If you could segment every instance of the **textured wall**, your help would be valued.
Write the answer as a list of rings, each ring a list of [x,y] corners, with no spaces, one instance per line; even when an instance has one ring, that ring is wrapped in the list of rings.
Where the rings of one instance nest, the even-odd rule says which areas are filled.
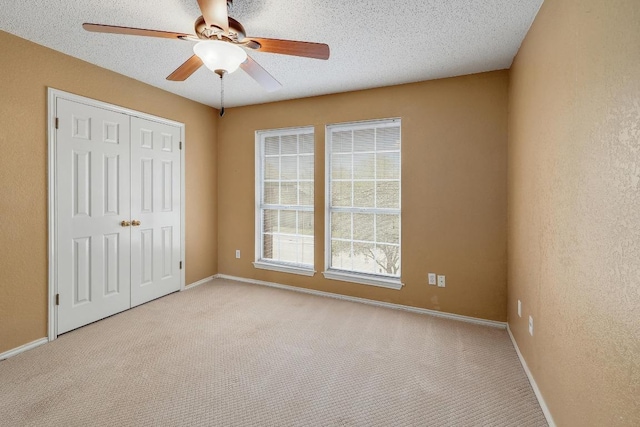
[[[0,161],[0,353],[47,335],[47,86],[186,123],[186,284],[217,273],[216,169],[216,111],[210,108],[70,57],[0,31],[0,48],[3,56],[0,62],[0,143],[2,150]]]
[[[509,324],[556,422],[562,426],[640,426],[640,3],[636,0],[599,1],[595,0],[546,0],[515,60],[510,77],[509,134]],[[533,338],[527,333],[527,318],[533,314],[535,326]],[[517,299],[523,302],[523,318],[517,316]]]
[[[219,123],[219,273],[280,283],[500,321],[506,320],[506,157],[508,76],[506,71],[494,72],[427,82],[231,109]],[[321,273],[324,267],[324,130],[326,124],[389,117],[402,117],[402,279],[405,285],[400,291],[325,279]],[[313,278],[255,269],[252,264],[254,260],[254,233],[255,185],[254,134],[255,130],[314,125],[316,138],[315,191],[315,268],[317,272]],[[434,272],[448,276],[446,289],[427,285],[427,272]],[[235,249],[241,249],[242,259],[235,259]]]

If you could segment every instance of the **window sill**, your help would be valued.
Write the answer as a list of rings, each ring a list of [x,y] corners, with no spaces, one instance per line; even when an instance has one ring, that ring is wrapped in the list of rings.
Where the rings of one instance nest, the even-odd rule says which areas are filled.
[[[268,270],[287,273],[302,275],[311,277],[317,272],[311,268],[307,268],[290,265],[280,264],[271,263],[262,261],[253,262],[254,267],[258,269]]]
[[[351,273],[332,270],[327,270],[322,273],[326,279],[342,281],[387,288],[396,290],[400,290],[404,285],[400,279],[386,278],[368,275]]]

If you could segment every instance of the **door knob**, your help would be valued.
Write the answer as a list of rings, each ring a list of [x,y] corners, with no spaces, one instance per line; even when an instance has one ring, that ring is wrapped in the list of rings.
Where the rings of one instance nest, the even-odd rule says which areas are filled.
[[[138,220],[133,220],[132,223],[133,226],[140,226],[141,224],[142,223]]]
[[[131,222],[123,220],[124,221],[121,221],[120,225],[123,227],[127,227],[131,225]]]

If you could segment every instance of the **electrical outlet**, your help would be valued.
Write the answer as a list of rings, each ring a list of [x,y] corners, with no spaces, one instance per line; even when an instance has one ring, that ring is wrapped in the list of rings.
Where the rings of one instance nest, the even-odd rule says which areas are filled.
[[[238,260],[241,257],[240,252],[240,250],[236,250],[235,252],[235,256]]]
[[[529,316],[529,333],[532,337],[533,335],[533,320],[532,316]]]
[[[438,287],[445,287],[445,275],[438,275],[437,278]]]
[[[428,273],[428,284],[431,285],[436,285],[436,274],[434,273]]]
[[[520,300],[517,300],[517,313],[519,317],[522,317],[522,305]]]

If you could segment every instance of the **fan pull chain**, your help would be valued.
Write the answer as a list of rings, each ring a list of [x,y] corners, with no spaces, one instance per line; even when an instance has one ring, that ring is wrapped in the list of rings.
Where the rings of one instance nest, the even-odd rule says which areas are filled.
[[[225,112],[224,105],[224,75],[226,74],[225,72],[221,72],[220,74],[221,82],[221,104],[220,117],[223,117]]]

